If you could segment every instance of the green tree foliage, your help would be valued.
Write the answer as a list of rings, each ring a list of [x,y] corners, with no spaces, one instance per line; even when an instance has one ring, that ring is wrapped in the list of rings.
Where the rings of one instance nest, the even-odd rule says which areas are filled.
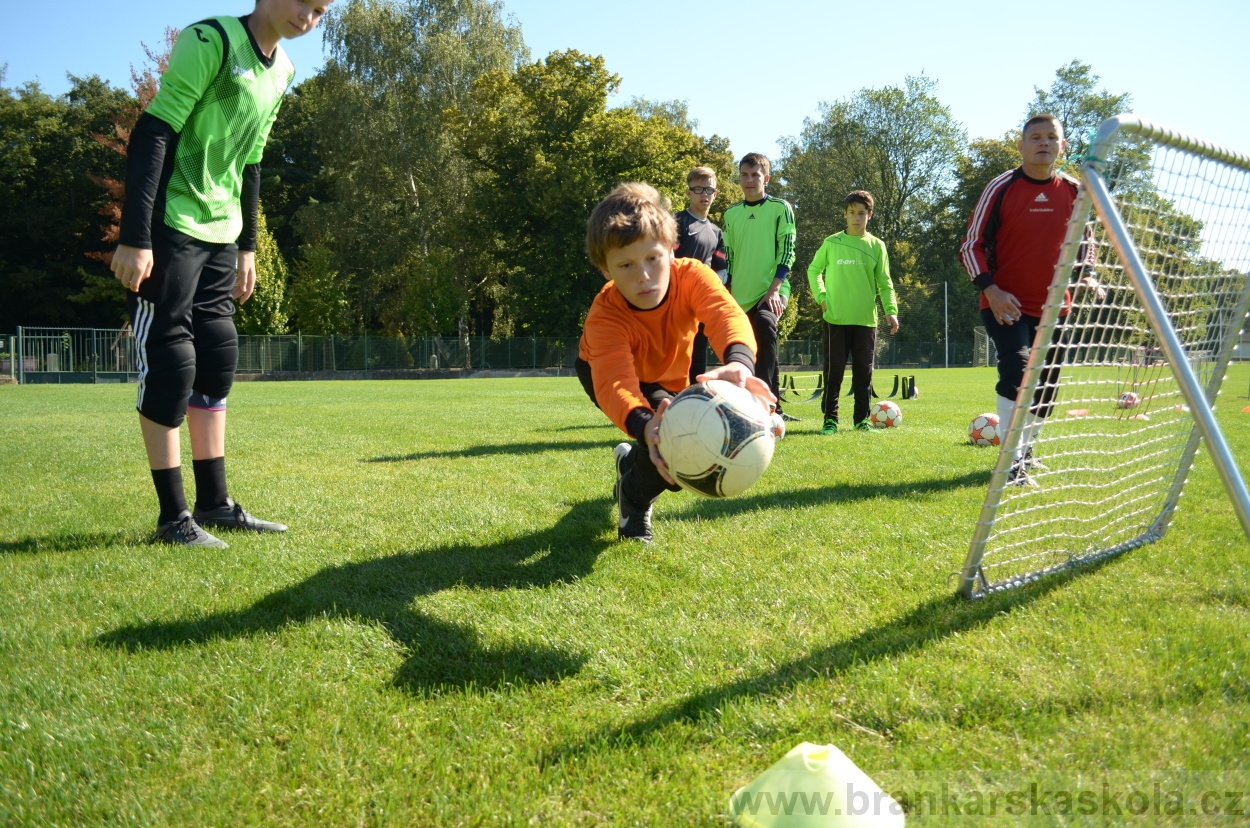
[[[923,77],[908,77],[904,86],[862,90],[847,100],[820,104],[818,118],[805,120],[801,136],[785,141],[779,166],[780,192],[794,204],[799,230],[795,277],[797,287],[806,283],[806,270],[824,237],[845,229],[843,211],[845,194],[858,188],[872,192],[876,204],[869,230],[887,243],[895,285],[904,304],[919,306],[931,299],[924,291],[937,271],[919,255],[937,203],[949,191],[965,134],[948,109],[936,96],[936,81]],[[816,337],[819,332],[819,307],[807,300],[799,308],[795,335]],[[932,326],[912,318],[903,320],[902,338],[933,339]]]
[[[168,66],[169,57],[178,35],[178,28],[166,27],[161,48],[157,49],[141,44],[148,63],[141,70],[131,67],[131,89],[134,95],[110,116],[111,131],[91,134],[93,140],[123,158],[127,157],[129,137],[137,120],[159,91],[159,80]],[[105,250],[86,250],[84,256],[109,267],[119,238],[121,217],[125,198],[125,182],[108,174],[100,174],[93,177],[94,182],[108,194],[109,200],[97,210],[105,218],[99,239],[105,246]],[[79,271],[82,281],[82,290],[69,297],[70,301],[85,305],[96,305],[98,310],[111,309],[119,319],[126,315],[126,291],[108,270],[82,267]]]
[[[253,296],[245,303],[237,305],[235,320],[239,332],[245,334],[274,335],[286,333],[288,327],[287,296],[287,284],[288,276],[286,263],[267,224],[265,213],[262,209],[258,216],[256,259],[257,280]]]
[[[716,172],[718,189],[716,197],[709,210],[709,218],[718,225],[723,223],[722,219],[725,209],[742,199],[743,195],[738,182],[737,162],[729,151],[729,139],[714,135],[704,139],[704,158],[698,165],[710,167]],[[645,119],[658,117],[675,127],[694,134],[698,133],[699,121],[689,117],[689,106],[687,101],[653,101],[635,96],[628,106]],[[685,192],[674,202],[674,210],[679,211],[685,208]]]
[[[520,335],[560,336],[574,334],[603,279],[590,265],[584,253],[585,222],[596,202],[621,181],[648,181],[678,205],[684,204],[686,172],[697,164],[719,165],[723,171],[731,162],[722,139],[703,139],[654,110],[647,118],[632,107],[607,109],[607,100],[620,81],[606,69],[603,59],[566,50],[511,72],[488,73],[474,85],[472,106],[467,110],[448,110],[444,118],[480,177],[476,183],[471,214],[476,236],[488,240],[507,274],[508,325]]]
[[[109,194],[96,183],[97,176],[123,177],[125,159],[93,139],[93,135],[112,131],[112,117],[132,103],[129,95],[96,77],[70,78],[71,88],[65,95],[53,98],[32,82],[15,89],[0,87],[0,330],[10,330],[17,325],[84,325],[111,326],[119,324],[124,308],[120,285],[98,295],[80,296],[93,279],[106,286],[112,280],[104,263],[85,258],[88,252],[104,253],[101,212],[110,202]]]
[[[1091,137],[1103,121],[1118,114],[1132,112],[1132,99],[1129,93],[1114,94],[1096,88],[1100,79],[1089,65],[1075,60],[1056,70],[1056,77],[1049,90],[1035,89],[1035,97],[1027,111],[1029,117],[1048,111],[1061,119],[1068,145],[1063,171],[1076,177],[1080,176],[1079,165],[1089,152]],[[1147,189],[1151,187],[1149,172],[1151,165],[1148,142],[1140,138],[1122,137],[1110,151],[1106,173],[1109,179],[1117,180],[1120,187]]]
[[[972,140],[961,154],[956,165],[954,187],[937,200],[932,213],[932,219],[918,243],[921,258],[925,261],[924,272],[932,284],[945,283],[948,291],[950,337],[952,342],[972,342],[974,328],[981,325],[978,294],[959,258],[959,249],[966,232],[968,221],[985,187],[996,177],[1020,165],[1019,131],[1012,131],[999,138],[980,138]],[[941,297],[935,286],[933,300],[919,327],[926,331],[944,331],[946,319],[942,319]]]
[[[492,273],[483,274],[464,234],[463,210],[470,183],[469,170],[443,125],[440,113],[450,109],[472,115],[471,85],[485,72],[508,71],[527,55],[518,26],[504,18],[502,4],[483,0],[351,0],[333,8],[324,33],[331,57],[317,83],[303,85],[301,100],[281,132],[292,166],[320,163],[331,200],[300,205],[299,230],[305,241],[332,239],[337,268],[355,274],[360,317],[365,326],[379,325],[391,333],[444,332],[458,328],[466,303],[462,302],[450,315],[442,297],[416,295],[423,289],[450,287],[470,297]],[[319,140],[316,148],[292,140],[300,123],[315,124]],[[412,275],[439,266],[437,277],[413,281]],[[289,198],[310,198],[292,179]],[[437,310],[437,314],[409,315],[412,307]]]
[[[290,306],[295,329],[303,333],[313,335],[344,334],[351,332],[356,326],[349,295],[351,291],[350,280],[340,277],[334,253],[325,245],[307,244],[301,249],[302,257],[296,262],[290,288]]]
[[[318,103],[324,96],[320,91],[326,77],[319,73],[293,88],[286,96],[270,133],[263,160],[261,192],[269,228],[283,254],[290,261],[298,256],[300,243],[297,216],[301,208],[332,200],[329,175],[323,174],[324,165],[318,120]]]
[[[1131,111],[1131,97],[1128,93],[1114,94],[1096,88],[1100,79],[1089,64],[1074,60],[1055,71],[1055,79],[1048,91],[1035,86],[1035,97],[1028,107],[1026,118],[1041,113],[1050,113],[1060,118],[1068,145],[1068,157],[1083,156],[1088,150],[1091,133],[1106,119],[1122,112]]]

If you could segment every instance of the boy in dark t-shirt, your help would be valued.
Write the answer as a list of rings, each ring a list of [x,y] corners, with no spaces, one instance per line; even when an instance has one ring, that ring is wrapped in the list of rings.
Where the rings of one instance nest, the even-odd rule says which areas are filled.
[[[716,172],[708,167],[700,166],[688,173],[688,208],[677,214],[677,243],[674,253],[674,258],[691,258],[699,260],[713,269],[724,283],[727,279],[725,248],[721,229],[709,220],[708,214],[717,191]],[[698,376],[706,371],[708,340],[704,332],[704,324],[700,322],[693,346],[689,380],[692,385]]]
[[[242,17],[212,17],[181,30],[156,96],[136,124],[129,139],[127,178],[118,245],[111,263],[113,274],[126,287],[140,371],[136,409],[160,509],[156,540],[189,546],[226,547],[202,527],[284,532],[287,527],[248,515],[227,493],[224,462],[226,402],[237,364],[238,340],[233,320],[234,300],[245,303],[255,288],[255,259],[261,155],[282,98],[294,78],[294,68],[279,45],[281,39],[301,36],[316,27],[331,0],[257,0],[253,12]],[[196,486],[196,510],[188,510],[182,481],[179,430],[188,418]]]
[[[587,316],[575,368],[586,393],[614,424],[637,442],[620,444],[613,450],[617,473],[616,491],[619,513],[618,538],[648,542],[652,540],[651,511],[654,500],[665,490],[678,489],[658,451],[660,421],[671,399],[687,385],[691,347],[699,319],[705,320],[709,339],[725,364],[700,376],[700,380],[720,379],[745,387],[770,406],[776,399],[764,382],[754,376],[755,341],[749,321],[712,270],[693,259],[673,259],[677,226],[665,200],[650,184],[624,183],[594,209],[587,225],[587,253],[608,282],[597,295]]]

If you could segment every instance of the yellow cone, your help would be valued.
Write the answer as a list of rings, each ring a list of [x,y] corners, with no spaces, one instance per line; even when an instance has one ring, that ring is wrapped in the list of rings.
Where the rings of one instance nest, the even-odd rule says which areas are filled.
[[[749,784],[735,792],[730,800],[730,811],[740,828],[900,828],[905,824],[902,808],[836,747],[803,742]]]

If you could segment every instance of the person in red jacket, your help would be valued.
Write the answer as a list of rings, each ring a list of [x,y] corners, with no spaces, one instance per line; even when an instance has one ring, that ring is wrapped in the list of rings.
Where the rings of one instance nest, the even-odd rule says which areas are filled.
[[[687,386],[694,338],[700,321],[724,365],[697,377],[701,381],[720,379],[748,389],[770,407],[777,401],[766,383],[754,375],[756,342],[749,320],[712,269],[696,259],[673,259],[677,226],[666,201],[650,184],[630,183],[620,185],[595,208],[588,221],[586,241],[588,257],[608,282],[592,302],[580,341],[576,372],[588,396],[635,444],[621,443],[614,450],[617,478],[615,489],[619,511],[618,538],[651,542],[652,503],[665,490],[679,490],[658,452],[660,422],[671,398]]]
[[[1051,114],[1038,114],[1025,122],[1018,146],[1022,157],[1022,165],[995,178],[984,190],[969,221],[967,233],[960,250],[961,262],[980,291],[981,317],[998,353],[997,414],[1005,428],[1016,400],[1078,192],[1077,180],[1055,169],[1066,148],[1061,121]],[[1037,461],[1032,458],[1031,445],[1053,405],[1062,348],[1050,348],[1045,372],[1027,415],[1025,431],[1008,480],[1017,485],[1032,485],[1028,471]],[[1097,290],[1100,301],[1105,296],[1092,270],[1094,247],[1086,242],[1075,274],[1078,288]],[[1060,316],[1066,317],[1071,305],[1071,291],[1065,293]],[[1063,324],[1055,328],[1054,344],[1063,342]]]

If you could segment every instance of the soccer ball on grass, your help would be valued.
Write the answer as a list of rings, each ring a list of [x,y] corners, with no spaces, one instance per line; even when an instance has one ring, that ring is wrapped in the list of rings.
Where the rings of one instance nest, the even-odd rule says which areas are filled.
[[[992,446],[999,446],[1001,442],[1001,429],[998,415],[994,413],[984,413],[974,418],[969,425],[968,433],[971,441],[974,445],[983,447]]]
[[[740,495],[761,477],[771,461],[775,446],[773,423],[762,403],[744,388],[722,380],[711,380],[689,386],[672,400],[660,422],[658,450],[674,479],[685,489],[706,497],[720,498]]]
[[[874,428],[891,428],[901,424],[903,416],[900,407],[892,401],[884,400],[875,404],[870,411],[869,422]]]
[[[1124,409],[1128,409],[1135,408],[1140,401],[1139,395],[1135,392],[1130,391],[1121,394],[1117,402],[1117,408]]]

